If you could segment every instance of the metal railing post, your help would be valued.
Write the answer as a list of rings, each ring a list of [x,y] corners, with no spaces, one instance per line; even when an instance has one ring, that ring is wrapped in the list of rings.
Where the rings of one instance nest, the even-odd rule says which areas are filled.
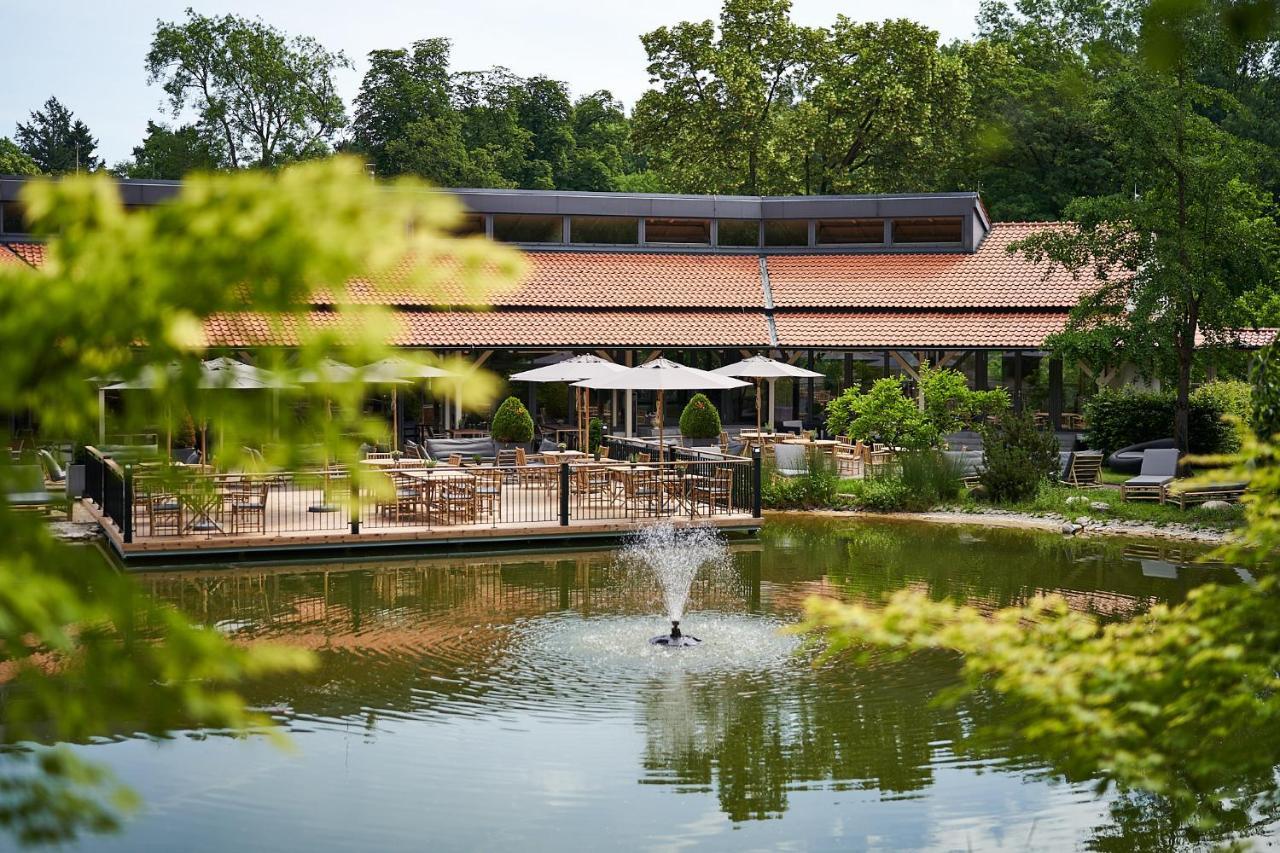
[[[758,445],[752,448],[752,480],[753,484],[752,505],[752,516],[759,519],[762,515],[762,458],[761,449]]]
[[[134,480],[132,464],[126,464],[123,469],[122,494],[122,504],[121,511],[123,517],[120,521],[122,529],[122,538],[125,543],[131,543],[133,539],[133,514]]]
[[[560,526],[569,526],[570,510],[570,478],[569,463],[563,460],[560,464],[559,478],[560,500]]]
[[[361,513],[360,492],[358,477],[352,476],[357,472],[351,471],[348,476],[349,487],[350,527],[351,534],[356,535],[360,534],[361,525],[360,518]]]

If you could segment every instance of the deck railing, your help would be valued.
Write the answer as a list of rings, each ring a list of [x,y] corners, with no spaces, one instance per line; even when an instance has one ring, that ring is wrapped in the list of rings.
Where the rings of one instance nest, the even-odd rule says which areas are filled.
[[[759,515],[759,459],[714,455],[655,462],[597,461],[587,457],[544,464],[429,466],[407,459],[360,464],[355,471],[333,465],[327,469],[220,474],[199,472],[180,466],[141,463],[124,465],[92,448],[86,448],[87,495],[128,541],[158,538],[215,539],[228,536],[324,537],[348,534],[508,528],[513,531],[548,526],[664,518],[703,518]]]

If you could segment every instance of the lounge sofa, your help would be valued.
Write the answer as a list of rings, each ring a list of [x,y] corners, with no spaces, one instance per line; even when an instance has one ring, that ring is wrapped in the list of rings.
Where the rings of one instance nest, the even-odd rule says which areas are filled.
[[[497,445],[491,438],[487,437],[471,438],[445,439],[428,438],[423,441],[423,446],[432,459],[440,460],[445,459],[452,454],[458,454],[468,461],[478,454],[486,461],[493,461],[497,454]]]
[[[1168,449],[1175,448],[1176,444],[1172,438],[1166,438],[1132,445],[1115,451],[1107,459],[1107,467],[1114,472],[1134,475],[1138,474],[1142,466],[1144,451],[1151,449]]]

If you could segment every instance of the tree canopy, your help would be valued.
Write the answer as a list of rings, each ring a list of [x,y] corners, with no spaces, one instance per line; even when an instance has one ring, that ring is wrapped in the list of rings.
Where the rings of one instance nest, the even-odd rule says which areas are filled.
[[[196,109],[203,130],[214,133],[231,168],[252,165],[271,167],[325,153],[338,132],[346,125],[345,105],[335,89],[333,74],[351,64],[341,52],[330,52],[309,36],[289,36],[259,20],[232,15],[205,16],[188,9],[185,22],[158,22],[146,60],[149,82],[162,84],[175,118],[189,105]]]
[[[40,109],[31,112],[29,122],[17,124],[15,139],[22,153],[34,163],[40,172],[48,174],[60,174],[95,170],[103,166],[103,162],[96,154],[98,141],[83,121],[75,118],[72,112],[52,95]]]

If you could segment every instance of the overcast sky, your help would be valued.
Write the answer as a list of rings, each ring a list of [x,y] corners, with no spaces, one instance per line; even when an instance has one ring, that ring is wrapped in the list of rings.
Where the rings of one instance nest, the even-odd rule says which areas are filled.
[[[575,95],[608,88],[630,108],[647,86],[646,61],[638,36],[659,26],[717,17],[720,0],[556,0],[540,3],[523,0],[280,0],[245,2],[241,0],[121,0],[117,2],[0,0],[0,136],[13,136],[14,126],[53,93],[90,126],[109,165],[127,157],[143,135],[147,119],[165,118],[160,89],[147,85],[143,62],[157,19],[178,20],[188,5],[203,13],[255,14],[289,33],[310,35],[331,49],[342,49],[355,64],[354,70],[342,72],[338,87],[349,104],[357,89],[369,50],[406,46],[420,37],[446,36],[453,41],[453,70],[468,70],[503,65],[524,76],[540,74],[567,81]],[[861,21],[904,16],[930,25],[946,40],[971,36],[979,0],[899,0],[893,2],[794,0],[794,19],[805,25],[827,25],[840,13]]]

